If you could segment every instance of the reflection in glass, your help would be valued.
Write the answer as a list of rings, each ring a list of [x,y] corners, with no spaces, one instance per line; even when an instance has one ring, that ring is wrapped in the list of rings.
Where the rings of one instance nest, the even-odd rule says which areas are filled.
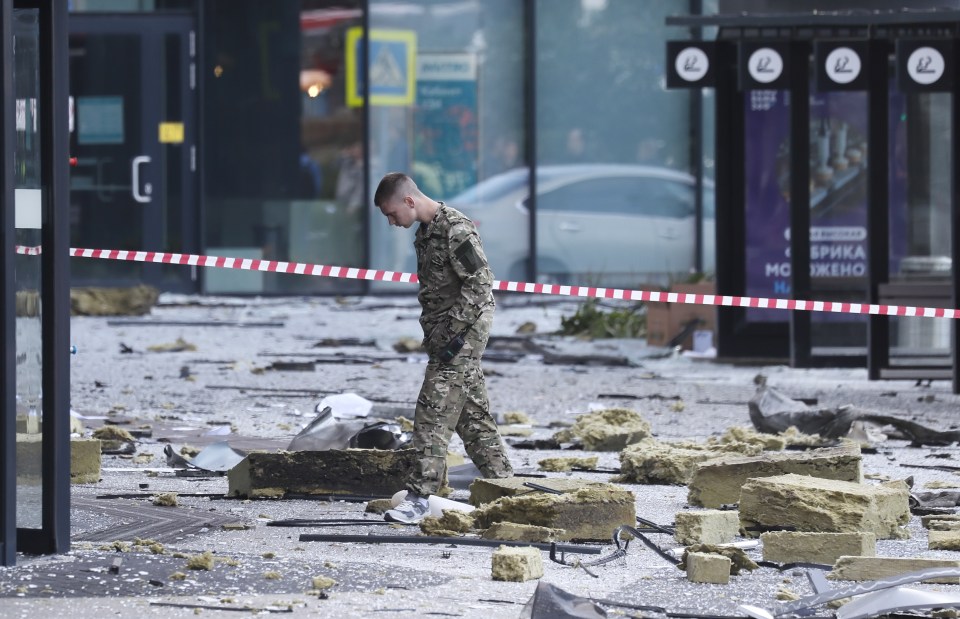
[[[26,253],[17,253],[15,260],[16,330],[16,366],[17,490],[17,528],[41,528],[41,506],[42,350],[40,290],[41,286],[41,259],[37,251],[41,244],[40,232],[42,195],[41,191],[39,107],[41,103],[39,80],[39,46],[38,9],[14,10],[14,93],[16,100],[15,175],[16,246],[27,248]]]
[[[952,268],[951,181],[952,160],[950,143],[952,95],[947,92],[891,96],[890,109],[891,164],[890,173],[890,282],[910,286],[936,285],[949,290]],[[948,319],[910,318],[891,318],[891,363],[897,364],[895,357],[911,357],[906,363],[918,363],[918,355],[926,355],[920,362],[949,364],[950,336],[954,323]],[[949,307],[949,302],[929,304]]]
[[[362,25],[364,3],[359,0],[311,0],[272,2],[257,0],[212,0],[202,4],[207,26],[204,39],[207,87],[201,104],[205,112],[205,241],[207,254],[361,267],[365,258],[363,108],[348,106],[346,61],[348,32]],[[204,275],[205,293],[357,293],[363,289],[363,281],[256,272],[219,273],[209,269]]]
[[[537,215],[537,281],[631,287],[688,278],[695,266],[696,226],[692,204],[695,197],[693,179],[689,174],[691,92],[666,90],[663,83],[664,21],[667,15],[689,12],[689,2],[582,2],[578,0],[539,0],[537,4],[537,155],[541,167],[564,173],[565,178],[553,191],[541,187],[539,199],[552,202],[551,192],[591,192],[577,210],[563,216],[541,209]],[[705,270],[712,270],[712,244],[705,252]],[[705,225],[705,238],[712,239],[713,225]],[[620,207],[625,199],[634,206],[626,212]],[[658,206],[648,190],[665,199]]]
[[[426,195],[459,209],[476,222],[495,276],[505,280],[513,264],[506,256],[527,256],[527,218],[517,209],[528,182],[524,151],[523,104],[523,4],[512,0],[402,1],[372,0],[369,27],[380,30],[416,34],[417,66],[412,105],[371,105],[371,193],[386,171],[407,171]],[[380,213],[370,205],[371,268],[416,271],[411,232],[389,227]],[[498,215],[514,216],[508,230],[497,225]],[[511,201],[497,201],[498,196],[515,196]],[[383,289],[396,290],[397,284],[384,284]]]
[[[160,204],[139,204],[133,197],[134,187],[131,160],[146,152],[141,133],[143,99],[140,92],[140,80],[132,78],[140,73],[143,44],[139,36],[131,34],[70,35],[70,93],[74,100],[75,126],[70,136],[70,153],[78,159],[70,175],[71,207],[71,244],[75,247],[108,248],[139,250],[146,248],[144,234],[147,208],[163,208]],[[72,277],[77,281],[114,281],[129,284],[143,281],[143,263],[126,261],[76,260],[71,263]]]
[[[867,293],[867,169],[867,130],[868,109],[866,92],[812,92],[810,99],[810,211],[811,293],[813,300],[863,302]],[[866,349],[866,316],[813,312],[811,316],[811,336],[814,354],[864,354]]]

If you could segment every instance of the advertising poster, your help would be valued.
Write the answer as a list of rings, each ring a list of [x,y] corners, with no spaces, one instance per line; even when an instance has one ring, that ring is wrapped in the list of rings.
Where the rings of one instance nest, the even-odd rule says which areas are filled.
[[[475,55],[466,53],[431,54],[423,53],[418,56],[413,138],[414,178],[429,195],[454,195],[477,183],[478,139],[478,109],[477,64]]]
[[[867,109],[866,92],[848,92],[813,93],[810,102],[810,156],[811,279],[815,291],[818,279],[865,279],[868,275],[867,248]],[[788,92],[754,90],[745,98],[746,218],[746,296],[786,298],[790,295],[790,150],[791,146],[789,96]],[[895,224],[901,217],[905,179],[898,172],[904,165],[894,145],[905,139],[895,123],[891,127],[890,196],[892,205],[899,205],[891,211],[891,266],[905,250],[902,229]],[[750,321],[787,321],[785,313],[771,310],[747,310]],[[902,113],[902,97],[891,97],[891,120]],[[816,315],[817,320],[857,320],[856,316]]]

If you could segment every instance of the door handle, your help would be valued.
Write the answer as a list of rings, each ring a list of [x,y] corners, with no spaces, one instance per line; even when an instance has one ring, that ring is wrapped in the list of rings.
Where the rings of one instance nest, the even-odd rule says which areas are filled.
[[[561,231],[568,232],[577,232],[581,231],[581,227],[579,225],[569,222],[559,222],[558,227]]]
[[[151,157],[147,156],[137,156],[132,159],[132,168],[131,172],[132,180],[132,195],[135,201],[142,203],[149,203],[152,199],[151,195],[152,191],[152,187],[150,183],[145,184],[143,193],[140,192],[139,172],[141,164],[147,164],[151,162]]]

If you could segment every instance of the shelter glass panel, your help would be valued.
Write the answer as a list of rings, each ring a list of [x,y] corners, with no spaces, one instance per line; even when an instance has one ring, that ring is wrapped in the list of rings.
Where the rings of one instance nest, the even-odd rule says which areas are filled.
[[[39,118],[40,96],[39,55],[39,9],[15,9],[13,13],[14,53],[13,77],[16,114],[14,163],[15,209],[15,242],[18,247],[15,264],[16,326],[16,375],[17,477],[16,520],[18,528],[37,529],[42,528],[42,378],[43,374],[41,284],[41,234],[43,202],[46,197],[41,181],[41,150]]]
[[[843,92],[812,92],[810,99],[810,273],[811,297],[816,300],[850,302],[866,302],[868,284],[867,241],[868,113],[867,93],[863,91]],[[811,344],[814,354],[864,354],[866,347],[866,316],[813,311],[811,315]]]
[[[890,174],[890,282],[917,286],[937,286],[942,290],[949,290],[952,267],[951,183],[952,159],[951,140],[955,139],[951,119],[952,95],[948,93],[921,93],[892,96],[890,110],[891,167]],[[911,358],[910,363],[917,363],[919,357],[944,357],[949,355],[953,321],[949,319],[903,317],[890,319],[891,364]],[[926,303],[948,307],[950,303],[936,303]]]

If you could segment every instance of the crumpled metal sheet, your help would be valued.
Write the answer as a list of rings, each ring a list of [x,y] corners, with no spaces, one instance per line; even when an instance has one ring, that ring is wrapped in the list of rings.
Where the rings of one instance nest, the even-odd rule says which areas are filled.
[[[824,590],[798,600],[782,604],[771,610],[752,605],[739,605],[738,610],[756,619],[775,619],[779,617],[804,616],[812,614],[815,608],[832,601],[901,587],[905,585],[937,578],[945,578],[960,577],[960,568],[932,568],[907,573],[884,579],[859,583],[853,585]],[[875,614],[856,615],[857,618],[879,616],[898,609],[899,607],[883,608]],[[823,581],[818,581],[815,585],[815,590],[823,588]],[[894,595],[888,602],[896,603],[901,599]],[[904,603],[909,603],[911,599],[903,598]],[[875,608],[866,604],[866,608]]]
[[[520,614],[521,619],[602,619],[608,616],[605,610],[593,602],[585,598],[574,595],[546,582],[541,581],[530,600],[524,607]]]
[[[245,453],[235,450],[225,440],[208,445],[193,458],[186,458],[174,452],[173,447],[169,444],[165,445],[164,452],[168,466],[172,468],[189,469],[196,469],[213,472],[225,472],[230,470],[246,457]]]
[[[287,448],[288,451],[323,451],[333,449],[343,449],[347,448],[351,437],[359,431],[367,423],[364,419],[350,420],[338,420],[333,416],[331,407],[327,406],[318,411],[317,416],[293,438]],[[319,405],[316,409],[321,409]]]
[[[352,448],[392,450],[403,449],[412,441],[412,433],[402,431],[399,424],[392,422],[376,422],[365,426],[350,438],[347,445]]]
[[[960,594],[921,590],[904,587],[898,587],[868,594],[850,602],[839,608],[836,612],[837,619],[867,619],[873,617],[877,617],[899,611],[920,610],[939,608],[960,608]]]
[[[331,407],[317,405],[318,415],[290,441],[287,451],[324,451],[334,449],[357,448],[394,450],[407,448],[412,439],[412,434],[401,430],[399,424],[386,421],[371,421],[364,419],[337,419],[333,414]]]
[[[748,404],[751,422],[760,433],[779,433],[794,425],[802,433],[819,435],[824,438],[833,439],[850,436],[852,432],[863,432],[865,423],[893,427],[916,445],[948,445],[960,440],[960,431],[940,431],[931,429],[911,421],[856,408],[850,405],[824,409],[812,408],[801,402],[793,399],[762,382]]]

